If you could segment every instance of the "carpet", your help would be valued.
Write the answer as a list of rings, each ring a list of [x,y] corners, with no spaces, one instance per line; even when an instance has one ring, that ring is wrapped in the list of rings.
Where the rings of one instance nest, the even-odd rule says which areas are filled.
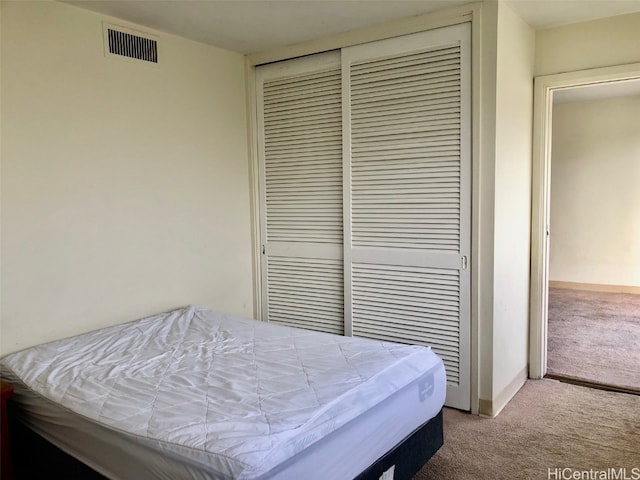
[[[626,477],[620,476],[607,478],[640,478],[640,396],[597,390],[546,379],[529,380],[496,418],[485,418],[446,408],[444,414],[444,445],[413,479],[416,480],[477,480],[488,479],[497,480],[581,478],[604,478],[600,476],[584,476],[574,477],[554,475],[555,469],[569,469],[562,474],[580,471],[626,468]],[[633,477],[634,467],[637,475]]]
[[[547,369],[550,374],[567,376],[586,380],[597,383],[640,389],[640,295],[621,293],[600,292],[549,288]]]

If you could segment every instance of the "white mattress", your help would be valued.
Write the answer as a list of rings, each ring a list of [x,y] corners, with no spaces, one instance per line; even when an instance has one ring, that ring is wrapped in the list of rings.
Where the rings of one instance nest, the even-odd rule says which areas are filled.
[[[190,307],[14,353],[1,360],[2,373],[15,383],[16,398],[22,405],[27,423],[39,433],[111,478],[166,479],[190,478],[217,479],[297,478],[352,478],[441,409],[447,386],[442,362],[429,348],[338,336],[267,324]]]

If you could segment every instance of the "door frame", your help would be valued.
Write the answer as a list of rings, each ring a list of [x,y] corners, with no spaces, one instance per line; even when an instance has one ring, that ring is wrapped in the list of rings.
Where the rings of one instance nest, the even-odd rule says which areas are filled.
[[[640,79],[640,63],[629,64],[540,76],[534,78],[534,107],[532,181],[531,260],[530,307],[529,378],[542,378],[547,372],[547,333],[549,253],[550,201],[550,181],[553,98],[554,91],[597,84]]]

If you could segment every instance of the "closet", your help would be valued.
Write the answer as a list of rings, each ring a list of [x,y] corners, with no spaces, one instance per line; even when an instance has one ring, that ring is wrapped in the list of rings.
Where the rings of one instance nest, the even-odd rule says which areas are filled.
[[[471,95],[470,24],[461,24],[257,67],[258,160],[260,169],[262,274],[262,318],[271,322],[334,333],[431,346],[444,359],[448,380],[447,405],[468,410],[470,403],[469,341],[470,327],[471,153]]]

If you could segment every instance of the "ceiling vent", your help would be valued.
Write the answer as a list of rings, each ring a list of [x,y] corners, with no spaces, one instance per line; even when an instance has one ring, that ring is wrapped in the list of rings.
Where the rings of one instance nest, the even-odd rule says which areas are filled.
[[[150,35],[121,27],[116,25],[104,24],[105,55],[109,56],[113,56],[125,59],[130,59],[134,61],[141,61],[158,64],[158,44],[157,39]]]

